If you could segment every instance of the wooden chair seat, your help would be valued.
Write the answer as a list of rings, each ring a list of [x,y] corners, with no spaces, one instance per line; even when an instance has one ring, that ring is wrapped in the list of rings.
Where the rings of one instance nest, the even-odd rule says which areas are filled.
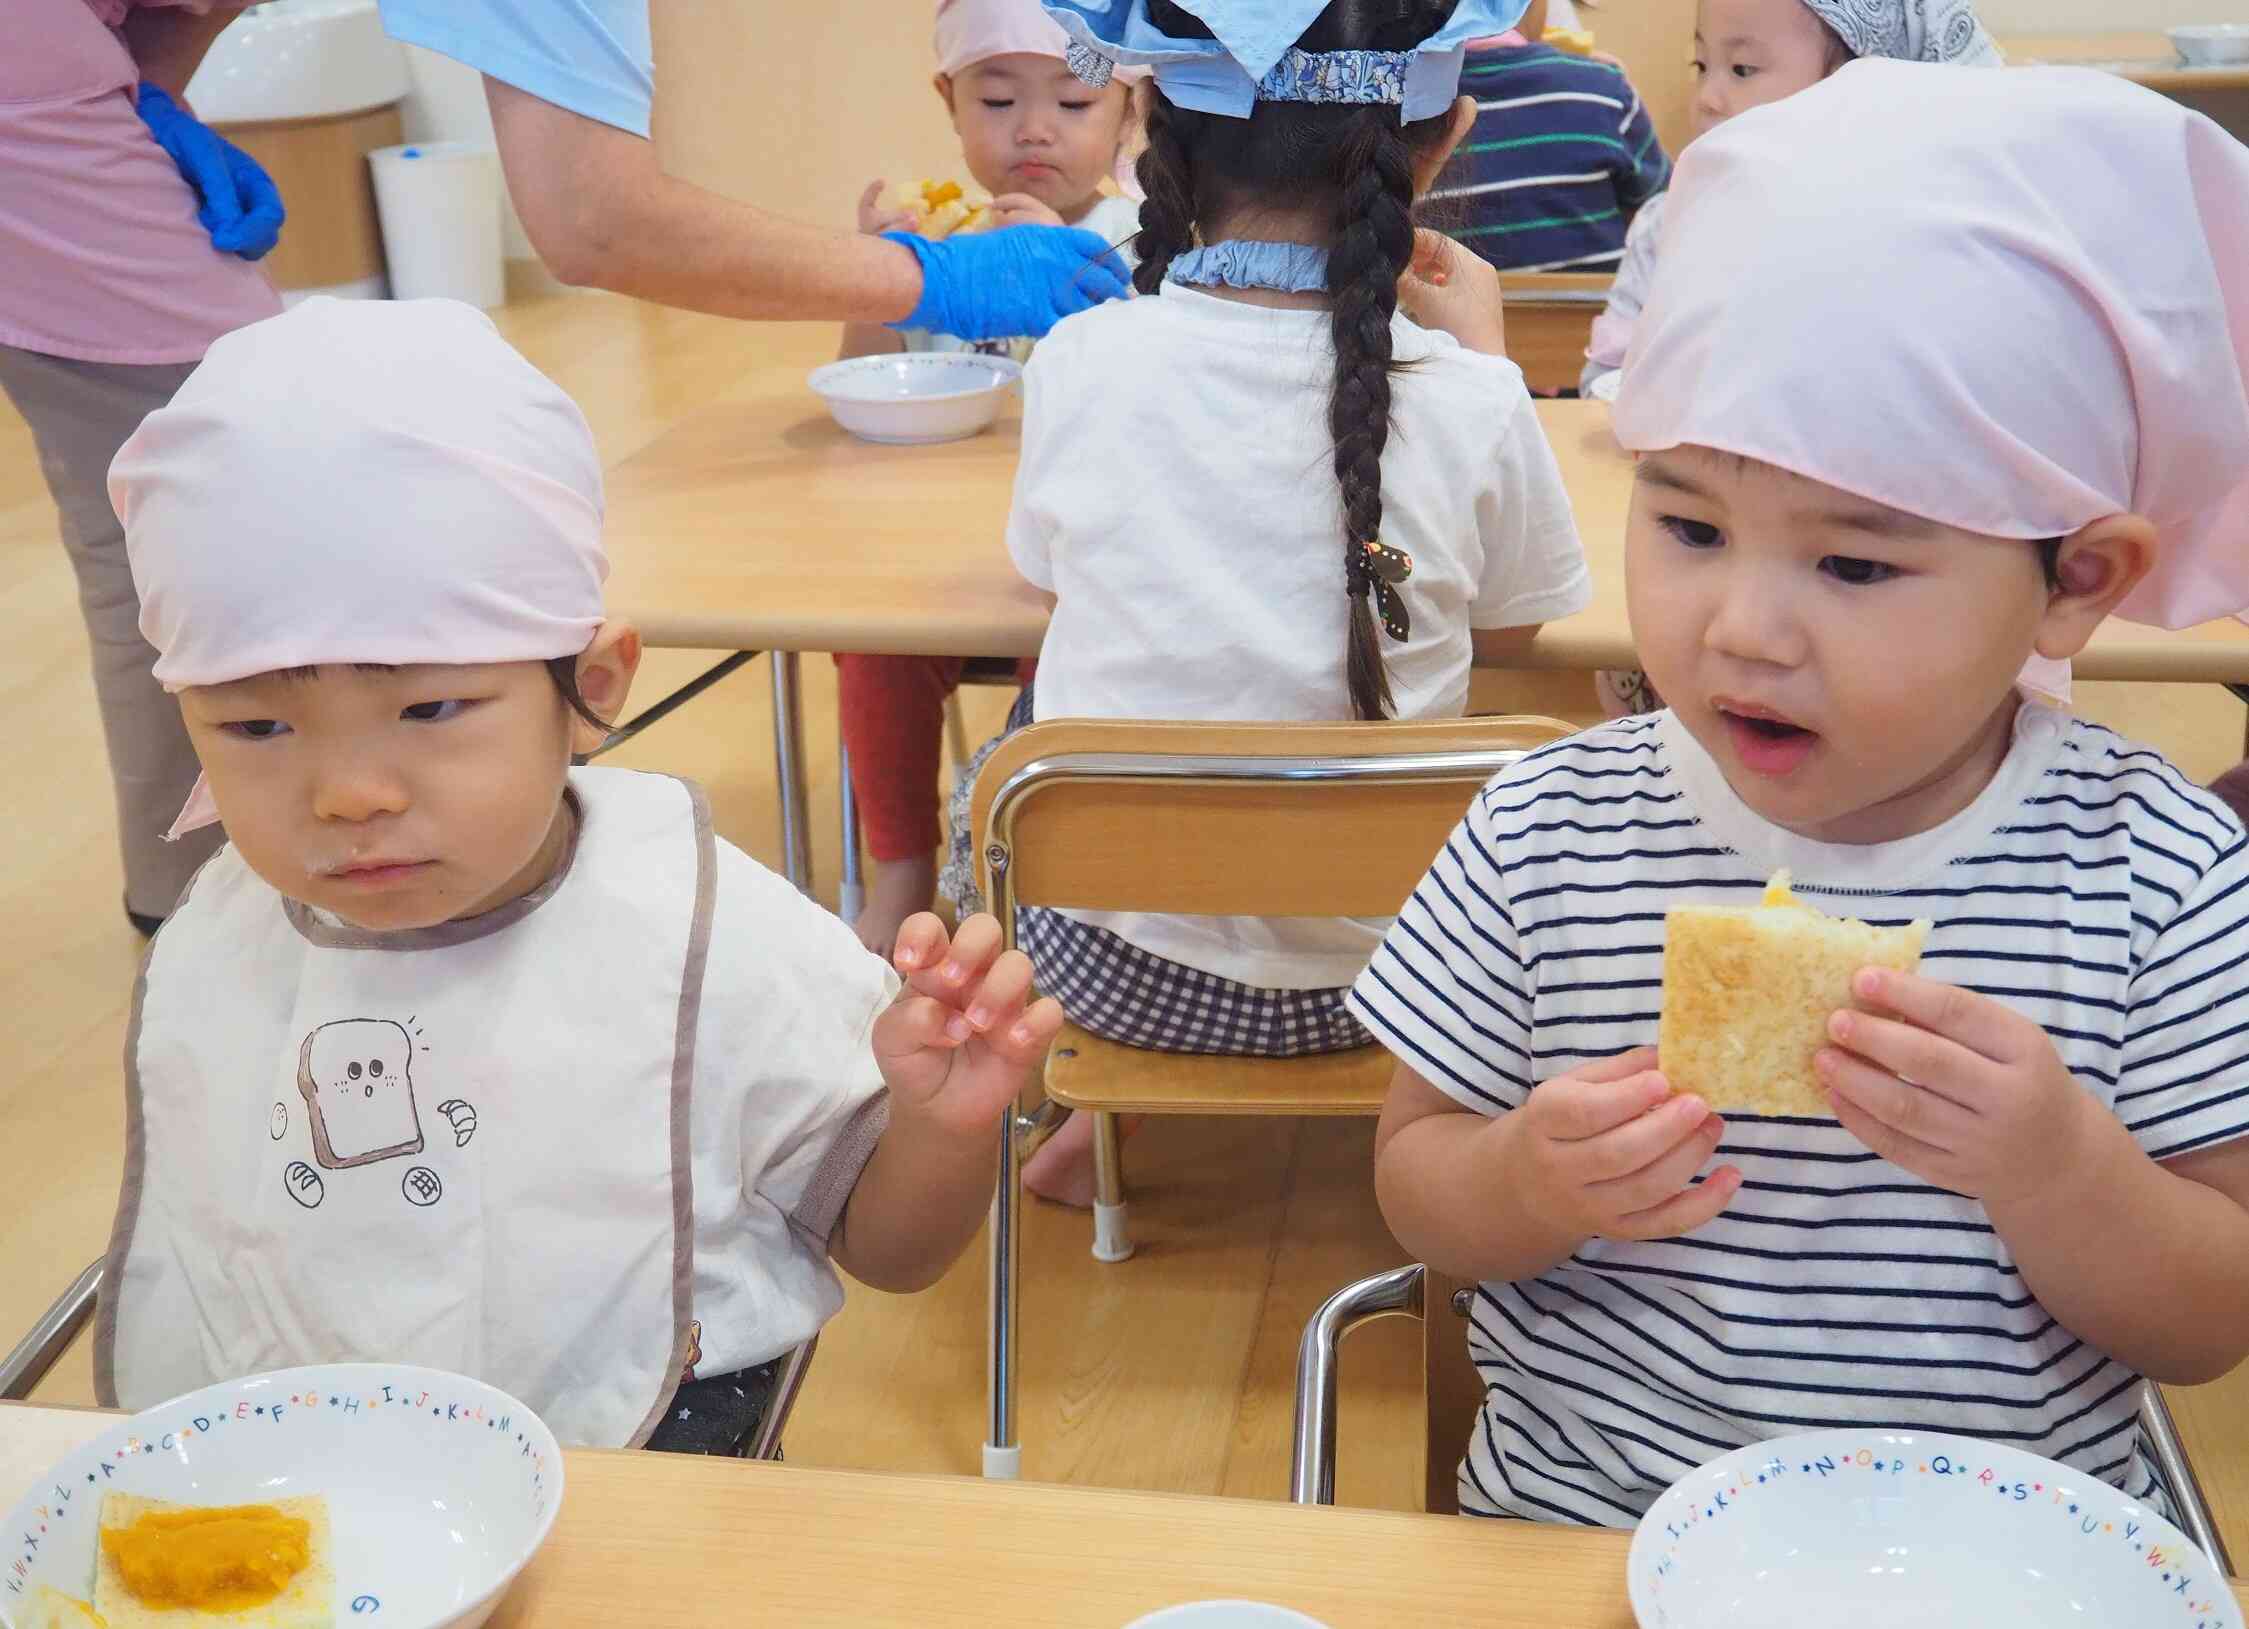
[[[1380,1112],[1395,1063],[1381,1046],[1285,1059],[1162,1053],[1109,1041],[1066,1023],[1047,1059],[1044,1078],[1046,1097],[1069,1108],[1119,1114],[1307,1116],[1373,1116]]]

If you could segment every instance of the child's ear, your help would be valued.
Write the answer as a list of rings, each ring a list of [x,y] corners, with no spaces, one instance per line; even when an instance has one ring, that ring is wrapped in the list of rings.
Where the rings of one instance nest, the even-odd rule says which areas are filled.
[[[2039,655],[2066,661],[2082,651],[2100,625],[2145,577],[2153,562],[2159,535],[2153,523],[2137,515],[2118,515],[2094,522],[2063,540],[2054,565],[2059,586],[2049,590],[2048,606],[2035,642]]]
[[[1443,139],[1415,162],[1414,189],[1417,198],[1429,191],[1475,123],[1478,110],[1473,98],[1459,97],[1446,117],[1448,122]]]
[[[953,78],[948,74],[940,72],[933,76],[932,85],[950,117],[955,114],[954,98],[955,94],[955,86]]]
[[[643,652],[641,636],[630,622],[604,621],[587,647],[577,658],[575,671],[580,695],[593,712],[613,722],[620,720]],[[583,756],[598,748],[607,733],[572,713],[572,752]]]

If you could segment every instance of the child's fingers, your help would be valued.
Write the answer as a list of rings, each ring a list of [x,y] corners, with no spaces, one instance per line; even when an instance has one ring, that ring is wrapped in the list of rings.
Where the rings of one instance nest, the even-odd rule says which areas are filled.
[[[1670,1090],[1662,1076],[1651,1071],[1615,1081],[1588,1080],[1567,1075],[1538,1086],[1531,1094],[1524,1112],[1531,1114],[1540,1134],[1559,1142],[1577,1142],[1601,1136],[1636,1119],[1663,1102]],[[1694,1124],[1699,1115],[1682,1126]]]
[[[1835,1102],[1847,1101],[1867,1116],[1909,1141],[1941,1150],[1958,1148],[1973,1142],[1979,1116],[1971,1110],[1934,1091],[1908,1081],[1852,1055],[1829,1048],[1815,1055],[1815,1068]]]
[[[1834,1044],[1828,1051],[1873,1065],[1898,1079],[1915,1083],[1944,1098],[1971,1107],[1985,1099],[2000,1066],[1946,1036],[1915,1025],[1852,1010],[1840,1010],[1830,1016],[1829,1037]]]
[[[1009,951],[997,957],[979,981],[963,992],[962,1015],[971,1029],[978,1032],[987,1032],[1010,1023],[1029,995],[1034,972],[1029,959],[1019,951]]]
[[[940,966],[951,946],[942,920],[930,912],[920,912],[908,918],[901,926],[894,944],[892,962],[900,973],[910,976]]]
[[[1980,1057],[2003,1063],[2019,1060],[2024,1053],[2025,1031],[2036,1027],[1999,1001],[1917,974],[1869,966],[1855,976],[1852,989],[1861,1000],[1893,1014],[1918,1029],[1945,1038]]]
[[[1626,1178],[1663,1160],[1683,1144],[1700,1138],[1714,1117],[1701,1099],[1690,1094],[1669,1098],[1598,1135],[1564,1144],[1563,1158],[1574,1180],[1590,1185]],[[1620,1095],[1612,1088],[1600,1088],[1612,1097]]]
[[[1702,1181],[1654,1207],[1620,1219],[1608,1237],[1636,1240],[1654,1240],[1686,1235],[1713,1220],[1726,1209],[1740,1189],[1743,1174],[1734,1166],[1722,1166]]]
[[[898,1060],[926,1050],[953,1050],[961,1041],[949,1032],[949,1025],[958,1015],[933,997],[906,994],[878,1016],[871,1039],[877,1061]]]
[[[879,178],[869,182],[860,196],[858,206],[861,212],[872,212],[877,208],[888,183],[884,180]]]
[[[1616,1178],[1588,1185],[1590,1196],[1611,1214],[1627,1215],[1655,1207],[1684,1189],[1717,1149],[1724,1133],[1724,1123],[1717,1115],[1706,1115],[1702,1121],[1651,1161]],[[1642,1119],[1653,1120],[1661,1117],[1661,1111]],[[1634,1130],[1640,1123],[1636,1122],[1624,1131]]]
[[[1945,1151],[1890,1126],[1841,1092],[1830,1093],[1830,1101],[1840,1123],[1871,1151],[1907,1171],[1933,1182],[1939,1180],[1935,1174],[1950,1162]]]
[[[996,919],[981,913],[959,924],[941,956],[924,961],[908,974],[916,992],[937,998],[958,1010],[1000,948],[1001,934]]]
[[[1036,1001],[1004,1029],[986,1033],[982,1043],[1011,1063],[1021,1067],[1033,1066],[1045,1056],[1063,1025],[1065,1017],[1062,1006],[1049,996]]]
[[[1632,1076],[1660,1068],[1656,1048],[1652,1046],[1643,1046],[1571,1071],[1566,1078],[1597,1083],[1609,1083],[1628,1079]]]

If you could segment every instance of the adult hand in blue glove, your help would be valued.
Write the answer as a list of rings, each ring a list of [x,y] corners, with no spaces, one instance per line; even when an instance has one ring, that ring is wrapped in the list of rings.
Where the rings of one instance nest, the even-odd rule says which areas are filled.
[[[1043,336],[1060,319],[1130,292],[1124,267],[1107,242],[1095,233],[1077,229],[1024,226],[931,241],[905,233],[882,234],[915,252],[924,278],[921,301],[912,314],[892,327],[924,329],[972,341]]]
[[[198,121],[160,87],[144,82],[139,88],[136,109],[155,140],[172,159],[199,198],[198,217],[216,249],[255,261],[274,248],[286,214],[278,191],[268,174],[245,152]]]

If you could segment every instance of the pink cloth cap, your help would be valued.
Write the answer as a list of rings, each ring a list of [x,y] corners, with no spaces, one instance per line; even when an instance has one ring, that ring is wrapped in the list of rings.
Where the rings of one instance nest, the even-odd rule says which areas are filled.
[[[602,473],[590,429],[574,402],[506,343],[483,312],[453,301],[350,302],[321,298],[221,338],[167,406],[151,414],[117,454],[108,478],[141,605],[140,630],[159,653],[153,675],[171,692],[305,666],[344,663],[463,665],[550,659],[583,651],[603,621]],[[209,804],[200,787],[182,821],[202,825]]]
[[[1066,62],[1069,37],[1045,12],[1038,0],[937,0],[934,47],[938,71],[950,76],[994,56],[1021,54],[1048,56]],[[1146,68],[1119,69],[1115,77],[1130,82],[1148,77]]]
[[[1865,59],[1799,95],[1730,120],[1685,151],[1665,218],[1662,271],[1634,335],[1613,420],[1621,443],[1642,452],[1692,443],[1743,455],[1948,526],[2013,540],[2066,536],[2102,518],[2136,512],[2159,528],[2157,565],[2119,610],[2139,622],[2178,628],[2249,609],[2249,153],[2209,119],[2106,73],[2069,69],[1980,70]]]

